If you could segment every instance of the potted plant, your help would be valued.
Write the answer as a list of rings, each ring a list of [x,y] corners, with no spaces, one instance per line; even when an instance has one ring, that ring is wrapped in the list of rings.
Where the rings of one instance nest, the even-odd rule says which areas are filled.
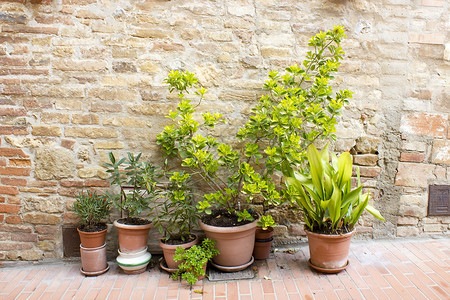
[[[270,253],[270,251],[273,241],[273,227],[277,226],[271,215],[262,215],[257,223],[257,227],[255,235],[255,243],[253,253],[253,257],[256,259],[267,259]]]
[[[286,182],[288,186],[288,193],[291,198],[302,210],[309,243],[310,255],[309,265],[314,269],[327,273],[336,273],[345,269],[348,264],[348,254],[352,235],[354,234],[354,227],[365,209],[378,219],[384,221],[384,219],[378,210],[368,204],[370,197],[370,192],[362,193],[363,187],[360,182],[359,167],[357,171],[357,187],[352,189],[351,183],[352,169],[352,156],[347,152],[342,153],[339,158],[331,152],[331,162],[327,145],[320,153],[314,145],[309,145],[307,152],[309,171],[308,176],[291,170],[286,170]]]
[[[163,236],[160,240],[159,244],[163,251],[165,262],[161,262],[161,267],[166,270],[174,272],[177,268],[180,262],[175,262],[173,258],[177,247],[188,248],[198,243],[198,239],[196,235],[191,232],[197,222],[198,214],[195,204],[193,194],[187,183],[190,178],[190,174],[183,172],[168,172],[169,180],[169,184],[165,190],[164,197],[164,201],[160,202],[156,207],[155,217],[153,220],[154,225]]]
[[[200,99],[195,105],[188,97],[189,91],[197,87],[198,82],[193,73],[187,72],[172,71],[166,79],[170,90],[178,92],[179,102],[176,111],[171,111],[168,116],[175,124],[164,128],[163,132],[157,136],[157,142],[167,157],[178,159],[180,163],[192,176],[201,180],[204,193],[197,206],[202,215],[199,223],[208,238],[216,240],[216,245],[220,252],[213,260],[216,265],[223,266],[228,270],[234,266],[238,270],[251,264],[255,237],[256,223],[258,216],[252,208],[253,204],[265,201],[271,205],[281,204],[280,183],[275,180],[277,173],[281,173],[285,167],[290,165],[299,166],[304,162],[306,149],[308,145],[319,139],[334,136],[336,117],[340,115],[340,110],[351,96],[351,91],[345,90],[333,94],[328,82],[337,70],[342,53],[340,41],[344,34],[342,27],[336,26],[332,30],[319,33],[311,39],[309,45],[315,48],[309,53],[301,66],[294,65],[286,69],[287,73],[282,76],[274,71],[270,72],[269,79],[263,87],[268,91],[253,109],[248,121],[239,131],[236,136],[239,148],[235,149],[229,144],[219,142],[215,137],[208,135],[208,128],[214,128],[218,122],[222,121],[222,115],[218,113],[202,113],[202,124],[194,118],[196,107],[200,105],[206,92],[205,88],[196,88],[195,93]],[[237,235],[237,240],[230,239],[229,234],[235,230]],[[222,239],[222,234],[228,237]]]
[[[117,262],[122,269],[127,273],[137,274],[144,271],[151,258],[151,254],[147,252],[148,233],[153,224],[149,220],[138,217],[145,210],[151,210],[153,206],[149,204],[155,202],[159,197],[159,191],[156,187],[157,179],[160,175],[156,167],[147,162],[143,162],[139,161],[141,154],[135,155],[128,153],[126,158],[116,159],[113,153],[109,153],[110,163],[104,163],[110,176],[111,184],[121,190],[119,193],[110,195],[113,203],[121,212],[121,218],[114,221],[114,225],[117,229],[118,233],[119,247],[119,255],[117,258]]]
[[[174,259],[180,263],[178,267],[177,271],[172,274],[172,279],[177,280],[180,276],[191,286],[197,282],[205,277],[207,265],[208,261],[218,254],[219,254],[219,250],[215,249],[215,242],[207,238],[202,241],[201,245],[195,245],[188,249],[180,247],[176,248]]]
[[[77,197],[73,207],[73,209],[80,221],[80,224],[77,228],[81,241],[80,250],[82,264],[81,273],[85,275],[99,275],[105,273],[109,268],[109,267],[106,261],[106,240],[107,226],[104,220],[108,217],[110,209],[110,203],[105,195],[99,195],[94,191],[86,192],[82,191]]]

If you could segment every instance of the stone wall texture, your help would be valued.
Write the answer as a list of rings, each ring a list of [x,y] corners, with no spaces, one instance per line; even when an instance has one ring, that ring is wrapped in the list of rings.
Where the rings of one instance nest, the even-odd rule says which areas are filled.
[[[346,54],[335,83],[335,88],[354,90],[354,97],[341,118],[337,132],[339,138],[333,146],[336,151],[352,150],[355,164],[360,166],[364,182],[374,195],[373,203],[388,220],[382,224],[366,213],[358,229],[359,236],[371,238],[415,236],[432,234],[449,235],[450,217],[427,217],[428,189],[431,184],[450,184],[450,81],[449,2],[444,0],[171,0],[0,0],[0,260],[39,260],[45,258],[62,258],[62,226],[77,223],[71,209],[76,194],[83,188],[108,189],[107,176],[102,166],[110,150],[118,154],[143,152],[146,158],[158,163],[160,155],[155,142],[157,134],[168,121],[164,116],[177,104],[162,81],[171,69],[186,69],[197,74],[201,84],[208,89],[202,110],[224,113],[229,125],[217,128],[216,134],[225,137],[235,132],[263,92],[261,88],[270,69],[282,70],[289,65],[301,62],[307,50],[307,40],[320,30],[325,31],[335,24],[344,26],[348,36],[342,44]],[[303,227],[290,209],[280,208],[277,235],[280,242],[297,241],[304,236]]]

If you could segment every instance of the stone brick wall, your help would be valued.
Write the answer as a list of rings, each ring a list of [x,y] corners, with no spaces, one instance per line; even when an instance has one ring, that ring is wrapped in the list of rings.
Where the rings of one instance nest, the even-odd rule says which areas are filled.
[[[214,0],[1,0],[0,7],[0,260],[35,260],[62,256],[62,226],[77,223],[70,209],[76,194],[83,188],[107,189],[106,174],[101,165],[107,158],[107,153],[143,152],[146,158],[158,162],[159,156],[154,137],[168,121],[163,117],[177,102],[169,95],[163,80],[171,69],[186,69],[196,73],[208,91],[203,109],[222,112],[230,125],[219,127],[215,133],[221,136],[232,136],[262,92],[261,88],[269,69],[281,70],[294,63],[300,63],[307,49],[306,44],[310,36],[335,24],[345,25],[348,37],[343,44],[346,56],[335,82],[336,89],[348,88],[354,91],[354,98],[341,119],[335,151],[352,151],[355,164],[360,166],[364,182],[374,195],[374,203],[388,220],[383,224],[366,215],[358,228],[360,235],[371,237],[413,236],[427,234],[448,234],[450,217],[427,217],[428,185],[450,183],[449,81],[450,77],[449,2],[442,0],[310,0]],[[292,211],[281,208],[279,219],[284,220],[277,230],[279,242],[301,239],[304,233]]]

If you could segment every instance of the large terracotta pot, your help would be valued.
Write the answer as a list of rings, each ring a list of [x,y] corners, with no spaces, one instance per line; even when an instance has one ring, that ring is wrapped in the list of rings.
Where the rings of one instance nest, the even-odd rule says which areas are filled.
[[[181,262],[182,261],[176,262],[174,261],[173,257],[175,253],[175,251],[177,247],[181,247],[185,249],[189,248],[197,244],[198,242],[198,238],[199,237],[195,236],[195,240],[192,241],[187,243],[174,245],[167,244],[163,243],[160,239],[159,244],[159,246],[162,248],[164,257],[166,263],[168,268],[172,269],[176,269]]]
[[[106,258],[106,244],[101,245],[103,246],[92,248],[87,248],[80,245],[80,249],[81,259],[82,264],[81,273],[88,276],[94,276],[102,274],[109,269]]]
[[[227,267],[232,267],[245,265],[253,259],[252,254],[255,242],[256,220],[253,222],[245,225],[232,227],[219,227],[208,225],[199,220],[200,227],[205,233],[207,238],[216,241],[216,248],[221,252],[213,258],[213,262],[217,265]]]
[[[354,230],[348,233],[340,235],[330,235],[314,233],[307,230],[306,232],[308,237],[310,256],[309,265],[315,270],[326,273],[337,273],[345,269],[348,265],[348,257],[351,240],[354,233]]]
[[[141,251],[147,247],[148,235],[149,231],[153,224],[151,223],[144,225],[131,225],[120,223],[116,220],[113,225],[117,228],[118,232],[119,247],[120,251],[125,253],[136,252]]]
[[[105,244],[106,238],[107,228],[101,231],[93,232],[87,232],[81,231],[78,227],[77,229],[80,237],[81,245],[86,248],[93,248],[100,247]]]

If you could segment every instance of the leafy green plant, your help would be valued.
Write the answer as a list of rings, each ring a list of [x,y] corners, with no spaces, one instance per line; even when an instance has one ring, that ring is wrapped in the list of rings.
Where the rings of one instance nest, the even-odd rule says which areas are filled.
[[[200,276],[205,276],[205,270],[207,262],[220,252],[215,248],[215,241],[205,238],[201,245],[195,245],[190,248],[186,249],[179,247],[176,248],[174,258],[175,261],[181,261],[177,271],[172,274],[172,279],[177,280],[180,276],[187,281],[187,283],[191,285],[195,284]]]
[[[77,216],[80,220],[81,224],[81,229],[88,232],[95,231],[100,224],[105,228],[104,219],[109,216],[110,208],[110,203],[105,195],[99,195],[94,191],[87,192],[83,191],[77,196],[75,204],[74,202],[73,209]]]
[[[163,240],[167,241],[172,239],[184,241],[190,237],[192,229],[197,224],[198,213],[195,205],[193,193],[189,187],[188,182],[190,175],[184,172],[175,172],[171,173],[166,173],[169,177],[169,184],[167,188],[164,192],[164,200],[155,207],[157,211],[155,213],[156,215],[153,220],[154,225],[163,235]]]
[[[206,92],[204,88],[198,88],[198,81],[194,74],[187,72],[171,71],[166,80],[170,91],[178,93],[179,101],[176,111],[171,111],[168,116],[174,124],[166,127],[157,137],[157,141],[166,156],[179,159],[183,167],[187,168],[190,175],[201,178],[209,187],[197,205],[200,212],[210,214],[215,210],[225,209],[229,212],[237,215],[240,221],[252,221],[254,217],[248,210],[248,204],[262,201],[265,207],[275,206],[283,202],[279,184],[273,178],[275,173],[279,173],[290,166],[300,167],[305,161],[307,147],[318,139],[334,138],[336,118],[352,94],[348,89],[334,93],[329,83],[337,69],[344,53],[340,46],[341,39],[345,36],[343,28],[336,25],[332,30],[320,33],[310,39],[309,44],[314,50],[308,52],[306,58],[301,66],[294,65],[286,69],[287,73],[282,75],[272,70],[263,88],[268,92],[253,109],[248,121],[237,133],[236,138],[243,142],[243,147],[237,149],[210,136],[201,134],[208,132],[208,128],[214,128],[222,119],[222,114],[206,112],[202,114],[202,124],[195,117],[196,109],[201,103]],[[192,89],[199,99],[195,105],[187,96]]]
[[[110,178],[111,184],[120,187],[120,192],[116,194],[111,194],[108,196],[112,199],[112,203],[122,212],[125,212],[126,222],[131,224],[133,218],[135,218],[146,209],[153,209],[150,203],[156,201],[160,196],[160,192],[157,186],[157,180],[161,175],[159,170],[148,162],[140,162],[141,153],[135,156],[134,154],[128,153],[126,158],[116,159],[113,153],[109,153],[110,162],[103,165],[108,168],[106,172],[110,174]]]
[[[274,221],[272,216],[270,215],[262,215],[258,221],[257,222],[257,226],[261,227],[262,230],[266,230],[270,227],[274,227],[277,226],[277,223]]]
[[[360,182],[359,167],[357,170],[357,179],[358,183],[357,187],[352,190],[351,184],[352,168],[352,160],[351,155],[347,152],[342,153],[339,158],[333,153],[331,153],[331,163],[327,145],[320,153],[314,145],[310,145],[307,151],[307,155],[309,166],[309,174],[306,176],[291,169],[286,171],[286,183],[288,187],[287,193],[293,202],[295,203],[303,210],[306,227],[311,231],[319,233],[334,234],[342,233],[351,231],[359,219],[364,210],[366,210],[378,219],[384,221],[384,219],[378,210],[368,204],[370,197],[370,192],[362,194],[363,187]]]

